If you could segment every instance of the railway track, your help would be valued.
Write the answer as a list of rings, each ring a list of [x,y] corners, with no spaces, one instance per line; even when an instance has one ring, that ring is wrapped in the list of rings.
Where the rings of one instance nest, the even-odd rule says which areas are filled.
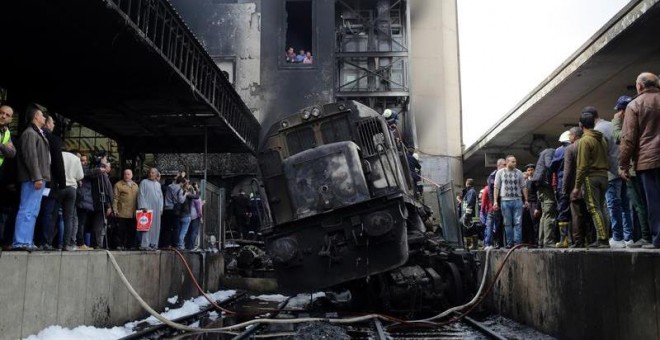
[[[315,312],[312,316],[308,311],[287,307],[288,300],[281,303],[250,299],[250,293],[241,292],[218,304],[223,308],[236,311],[235,315],[223,315],[217,319],[209,315],[215,311],[215,307],[210,306],[193,314],[173,320],[174,322],[201,328],[215,328],[228,326],[254,319],[280,319],[283,323],[273,324],[260,323],[240,331],[221,333],[186,333],[163,324],[149,326],[122,339],[126,340],[141,339],[162,339],[166,338],[185,339],[248,339],[265,337],[275,339],[375,339],[379,340],[394,339],[462,339],[466,338],[477,339],[506,339],[504,337],[478,321],[468,317],[459,322],[447,326],[432,328],[422,326],[400,325],[388,328],[387,324],[376,318],[353,324],[339,325],[326,322],[308,322],[300,323],[295,320],[313,317],[329,318],[343,317],[340,313],[332,311]]]

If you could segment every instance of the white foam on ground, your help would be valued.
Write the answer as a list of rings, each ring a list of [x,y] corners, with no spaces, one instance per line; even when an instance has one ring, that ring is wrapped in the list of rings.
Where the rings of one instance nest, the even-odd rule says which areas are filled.
[[[176,295],[172,297],[167,299],[168,303],[173,304],[175,304],[178,300],[178,295]]]
[[[319,298],[327,296],[324,292],[318,292],[311,294],[300,294],[290,299],[286,306],[288,308],[298,308],[303,309],[307,307],[311,302]],[[249,298],[270,302],[282,302],[289,298],[288,296],[284,296],[279,294],[272,295],[266,295],[252,296]]]
[[[50,326],[42,330],[37,335],[32,335],[26,338],[28,340],[73,340],[82,339],[109,340],[118,339],[129,335],[135,332],[134,327],[140,323],[147,322],[152,325],[162,323],[154,317],[151,316],[145,319],[126,323],[125,325],[111,328],[100,328],[89,326],[81,326],[71,329],[65,328],[58,325]],[[185,301],[182,307],[174,309],[168,309],[160,315],[170,320],[189,315],[197,312],[210,304],[203,296]],[[207,294],[213,301],[223,301],[234,295],[237,292],[233,290],[225,290]],[[179,300],[177,296],[168,299],[168,302],[173,299]],[[199,323],[197,322],[193,327],[199,327]],[[217,319],[218,315],[216,312],[215,316]]]
[[[135,332],[124,327],[99,328],[88,326],[80,326],[73,329],[64,328],[60,326],[56,325],[54,326],[50,326],[41,331],[36,335],[27,336],[27,340],[67,340],[84,339],[107,340],[112,340],[121,338],[129,335]]]
[[[284,301],[289,297],[278,294],[275,294],[271,295],[266,295],[252,296],[249,298],[254,299],[270,302],[282,302]]]

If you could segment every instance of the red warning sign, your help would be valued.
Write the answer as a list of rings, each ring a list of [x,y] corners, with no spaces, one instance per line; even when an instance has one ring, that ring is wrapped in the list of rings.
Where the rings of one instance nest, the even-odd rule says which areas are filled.
[[[138,231],[149,231],[151,227],[152,223],[153,214],[153,210],[148,210],[145,212],[142,210],[137,210],[136,213],[137,226],[136,229]]]

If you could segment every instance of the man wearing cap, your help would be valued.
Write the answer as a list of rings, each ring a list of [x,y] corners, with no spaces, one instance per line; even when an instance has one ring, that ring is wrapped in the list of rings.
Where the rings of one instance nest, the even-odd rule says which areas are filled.
[[[646,72],[640,74],[636,80],[637,97],[631,101],[625,109],[623,127],[621,132],[620,151],[618,162],[620,176],[628,181],[630,177],[631,158],[635,160],[635,169],[641,181],[647,204],[648,221],[652,237],[652,244],[643,247],[660,248],[660,189],[660,133],[660,83],[657,76],[652,73]]]
[[[626,243],[626,247],[633,248],[651,244],[651,235],[649,227],[646,204],[640,181],[634,170],[634,164],[630,171],[630,176],[626,183],[628,197],[638,218],[638,224],[633,224],[634,229],[640,226],[638,232],[633,232],[633,235],[641,235],[641,238],[634,242],[632,239]],[[625,108],[632,99],[630,96],[620,96],[617,100],[616,104],[614,108],[616,112],[612,121],[615,141],[619,146],[620,138],[624,117]]]
[[[609,241],[611,248],[622,248],[626,247],[626,241],[631,244],[632,230],[632,223],[626,191],[625,183],[618,175],[617,169],[618,149],[614,137],[613,130],[613,124],[606,120],[599,118],[599,113],[595,107],[589,106],[583,111],[592,113],[595,119],[595,130],[600,131],[607,142],[608,150],[608,186],[605,194],[607,207],[611,221],[612,238]]]
[[[588,210],[593,220],[597,235],[597,240],[588,246],[595,248],[609,248],[608,236],[606,228],[605,214],[603,210],[603,203],[608,184],[607,173],[609,167],[607,156],[608,148],[607,143],[601,132],[594,129],[595,125],[595,118],[592,112],[596,108],[590,107],[586,107],[583,111],[580,118],[580,126],[583,130],[583,135],[577,147],[576,171],[575,182],[571,195],[571,200],[576,201],[584,195]],[[584,188],[584,194],[581,193]]]
[[[560,235],[560,240],[554,245],[559,248],[567,248],[569,245],[568,224],[571,219],[570,204],[570,199],[568,194],[562,194],[564,167],[565,149],[571,143],[569,138],[570,132],[567,130],[562,133],[559,138],[561,146],[556,149],[554,153],[551,168],[553,175],[553,185],[557,199],[557,224]]]

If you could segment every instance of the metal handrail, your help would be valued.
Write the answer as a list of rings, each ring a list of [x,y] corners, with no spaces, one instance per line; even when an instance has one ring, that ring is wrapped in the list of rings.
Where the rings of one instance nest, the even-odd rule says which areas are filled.
[[[166,0],[106,0],[107,7],[114,10],[124,18],[127,24],[137,31],[139,36],[157,51],[161,56],[190,86],[195,95],[205,101],[226,124],[229,129],[248,147],[252,153],[256,153],[258,143],[260,124],[209,55],[170,3]]]

